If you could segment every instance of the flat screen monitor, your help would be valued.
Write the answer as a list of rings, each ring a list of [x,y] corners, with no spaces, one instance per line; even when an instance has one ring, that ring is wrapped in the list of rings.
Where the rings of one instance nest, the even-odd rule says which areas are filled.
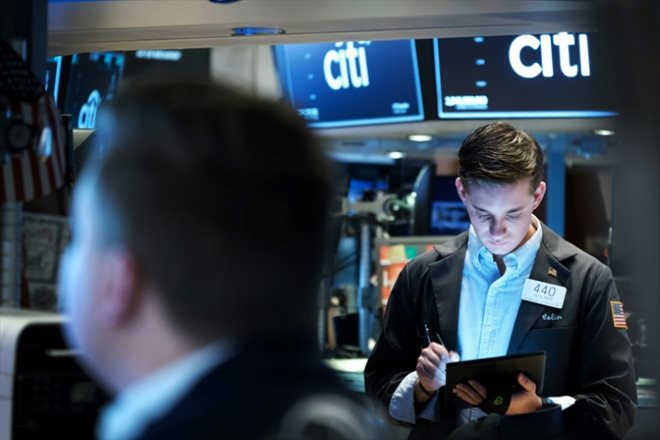
[[[466,207],[460,199],[455,188],[455,176],[434,176],[431,183],[432,187],[430,202],[429,225],[429,234],[452,235],[461,233],[469,228],[470,222]]]
[[[46,91],[50,93],[53,97],[56,103],[58,102],[58,97],[60,86],[60,82],[62,78],[62,70],[63,56],[56,56],[47,58],[47,66],[44,79],[44,84]]]
[[[416,51],[414,39],[391,41],[357,41],[311,44],[299,44],[276,46],[274,50],[277,68],[284,96],[312,127],[328,128],[416,121],[424,120],[424,115]]]
[[[596,33],[573,33],[562,32],[554,34],[434,39],[434,50],[438,113],[439,119],[554,118],[599,117],[615,116],[614,107],[605,83],[607,77],[602,70],[605,48]]]
[[[347,195],[347,200],[352,203],[362,201],[364,201],[365,192],[371,192],[375,194],[377,192],[387,192],[389,186],[384,178],[379,178],[374,180],[370,180],[355,178],[351,178],[349,181],[349,185]]]
[[[467,211],[457,192],[455,185],[456,176],[436,175],[434,165],[428,165],[421,170],[414,185],[415,199],[413,231],[415,235],[455,235],[469,229],[470,223]]]
[[[64,112],[72,115],[73,128],[95,129],[97,109],[103,102],[111,100],[115,93],[122,73],[124,62],[124,53],[108,52],[106,53],[89,53],[72,55],[66,98],[63,106]]]

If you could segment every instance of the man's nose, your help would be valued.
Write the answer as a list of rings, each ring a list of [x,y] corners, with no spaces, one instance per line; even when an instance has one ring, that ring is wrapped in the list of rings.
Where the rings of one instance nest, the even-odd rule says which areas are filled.
[[[491,236],[496,237],[504,235],[506,232],[506,226],[504,221],[500,220],[493,220],[490,225],[490,232]]]

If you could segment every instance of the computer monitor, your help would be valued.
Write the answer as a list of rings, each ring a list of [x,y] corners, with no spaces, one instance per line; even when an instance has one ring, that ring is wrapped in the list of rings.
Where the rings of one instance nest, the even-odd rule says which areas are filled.
[[[124,54],[117,52],[107,52],[103,53],[72,54],[66,96],[63,106],[64,112],[72,115],[73,128],[91,129],[95,128],[97,111],[101,104],[112,99],[116,92],[122,72],[124,63]]]
[[[610,87],[620,87],[620,84],[606,84],[607,47],[597,33],[576,32],[533,34],[463,38],[442,38],[434,41],[438,118],[443,119],[557,118],[596,117],[616,116]]]
[[[389,188],[388,182],[384,178],[366,179],[362,179],[354,177],[349,180],[349,183],[347,195],[347,200],[351,203],[362,201],[364,201],[365,193],[387,192]]]
[[[284,97],[312,127],[326,128],[419,121],[424,120],[424,116],[415,40],[394,40],[390,41],[356,41],[274,46],[274,57]]]
[[[431,164],[424,167],[420,172],[414,185],[415,199],[413,235],[455,235],[469,228],[470,222],[467,211],[456,190],[455,183],[456,176],[436,175],[435,166]]]
[[[62,78],[62,74],[63,56],[56,56],[47,58],[47,66],[44,78],[44,86],[47,92],[52,95],[56,103],[58,103],[60,86]]]

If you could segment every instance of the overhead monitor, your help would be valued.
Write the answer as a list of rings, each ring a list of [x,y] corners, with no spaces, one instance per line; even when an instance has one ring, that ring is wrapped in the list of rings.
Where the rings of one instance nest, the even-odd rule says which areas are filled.
[[[434,39],[435,72],[438,102],[438,115],[439,119],[506,118],[563,118],[616,116],[609,94],[602,92],[608,88],[604,82],[606,78],[599,62],[605,49],[597,34],[561,32],[554,34]]]
[[[60,87],[60,83],[62,75],[62,68],[63,56],[56,56],[54,57],[49,57],[47,60],[47,66],[44,79],[44,84],[46,91],[50,93],[53,97],[56,103],[58,102],[58,95]]]
[[[116,91],[121,76],[124,63],[124,53],[108,52],[106,53],[89,53],[72,55],[66,98],[63,106],[65,113],[72,114],[73,128],[95,129],[97,108],[104,102],[112,99]]]
[[[309,44],[278,45],[274,49],[277,67],[284,96],[312,127],[326,128],[417,121],[424,120],[424,115],[415,43],[412,39],[392,41],[364,41]]]

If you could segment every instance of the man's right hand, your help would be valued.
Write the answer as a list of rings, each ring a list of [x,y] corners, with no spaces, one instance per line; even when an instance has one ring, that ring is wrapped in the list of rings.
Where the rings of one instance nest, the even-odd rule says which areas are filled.
[[[422,350],[417,362],[416,371],[418,375],[420,383],[424,390],[430,392],[434,392],[446,384],[446,364],[452,362],[459,362],[459,356],[457,352],[447,350],[446,347],[435,342],[431,342],[427,347]]]

